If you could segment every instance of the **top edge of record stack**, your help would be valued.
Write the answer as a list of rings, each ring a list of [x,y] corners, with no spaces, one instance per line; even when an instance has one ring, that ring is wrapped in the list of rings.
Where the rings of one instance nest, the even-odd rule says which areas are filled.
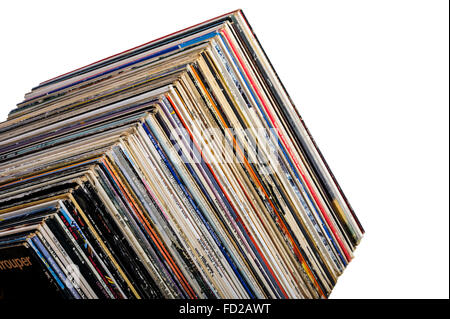
[[[351,259],[364,231],[331,171],[279,79],[242,12],[238,10],[182,30],[46,81],[33,88],[0,125],[0,298],[113,298],[117,299],[180,298],[327,298]]]

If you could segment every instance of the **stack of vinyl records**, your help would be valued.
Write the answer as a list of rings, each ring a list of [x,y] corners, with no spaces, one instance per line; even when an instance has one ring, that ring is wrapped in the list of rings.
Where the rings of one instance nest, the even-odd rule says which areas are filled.
[[[34,88],[0,126],[0,295],[5,298],[30,296],[76,298],[326,298],[351,259],[364,231],[240,9],[105,59],[47,81]]]

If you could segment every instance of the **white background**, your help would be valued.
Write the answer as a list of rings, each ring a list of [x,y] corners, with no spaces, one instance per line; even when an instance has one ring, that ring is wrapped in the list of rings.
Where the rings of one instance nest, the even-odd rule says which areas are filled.
[[[40,82],[110,55],[235,9],[242,8],[265,50],[320,147],[366,230],[366,234],[356,252],[356,256],[340,279],[331,298],[449,298],[449,140],[449,15],[448,1],[264,1],[130,1],[35,1],[17,1],[0,1],[0,120],[5,120],[8,111],[21,101],[24,93]]]

